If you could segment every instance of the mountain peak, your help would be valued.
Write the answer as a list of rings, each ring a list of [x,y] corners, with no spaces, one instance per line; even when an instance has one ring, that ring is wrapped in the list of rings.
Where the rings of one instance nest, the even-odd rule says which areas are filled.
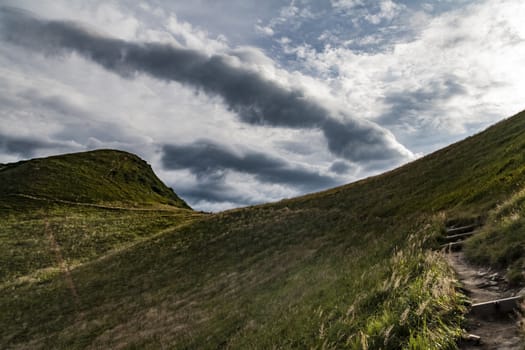
[[[135,206],[140,205],[154,205],[158,204],[174,206],[182,208],[190,207],[181,199],[155,175],[149,164],[136,155],[118,150],[102,149],[92,151],[67,154],[5,164],[0,169],[0,195],[24,195],[83,203],[117,203]]]

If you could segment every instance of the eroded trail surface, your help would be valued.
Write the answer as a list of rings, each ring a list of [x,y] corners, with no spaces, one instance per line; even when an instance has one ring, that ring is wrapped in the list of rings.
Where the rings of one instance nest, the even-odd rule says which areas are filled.
[[[472,350],[477,349],[520,350],[524,349],[524,343],[521,334],[521,316],[516,312],[497,312],[497,305],[494,312],[474,312],[474,307],[468,316],[467,330],[471,335],[470,339],[462,341],[459,345],[460,349]],[[459,246],[454,252],[449,250],[447,257],[451,265],[455,270],[465,292],[474,305],[481,303],[512,297],[517,295],[519,291],[510,289],[504,279],[499,272],[481,268],[468,263]]]

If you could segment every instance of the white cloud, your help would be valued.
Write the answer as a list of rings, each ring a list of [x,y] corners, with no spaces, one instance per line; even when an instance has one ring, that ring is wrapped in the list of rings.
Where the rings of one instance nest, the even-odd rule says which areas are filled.
[[[175,14],[171,14],[166,21],[166,27],[168,30],[183,47],[198,50],[210,54],[223,51],[228,48],[227,42],[223,36],[219,36],[216,38],[211,38],[208,32],[200,28],[196,28],[191,24],[187,22],[179,20]]]
[[[354,14],[359,16],[353,16],[352,22],[356,25],[362,19],[372,24],[377,25],[384,21],[390,21],[400,14],[402,10],[406,9],[406,6],[395,2],[391,0],[382,0],[378,2],[371,2],[373,1],[366,2],[362,0],[332,0],[331,3],[332,7],[338,11],[350,15]]]
[[[308,69],[316,71],[318,76],[324,76],[337,69],[338,75],[329,81],[331,94],[338,97],[350,113],[386,125],[415,152],[427,152],[490,123],[519,111],[525,106],[520,91],[525,91],[525,83],[522,78],[525,73],[525,66],[521,63],[525,58],[525,28],[522,19],[525,14],[525,3],[515,0],[494,0],[470,6],[417,22],[420,27],[416,39],[395,43],[386,50],[370,53],[355,52],[343,47],[330,47],[319,53],[305,46],[293,48]],[[442,136],[431,144],[422,146],[418,139],[436,134]],[[401,110],[396,116],[396,108]]]
[[[275,33],[271,26],[265,26],[257,24],[255,26],[256,31],[261,34],[267,36],[273,36]]]
[[[379,11],[372,14],[370,13],[365,16],[365,19],[370,22],[377,25],[383,21],[389,21],[396,17],[400,12],[403,6],[397,4],[391,0],[382,0],[379,5]]]
[[[433,12],[434,10],[434,6],[432,4],[428,3],[424,3],[420,6],[426,11],[429,12]]]
[[[341,10],[345,10],[347,11],[352,9],[360,5],[363,5],[363,0],[331,0],[331,5],[335,8]]]

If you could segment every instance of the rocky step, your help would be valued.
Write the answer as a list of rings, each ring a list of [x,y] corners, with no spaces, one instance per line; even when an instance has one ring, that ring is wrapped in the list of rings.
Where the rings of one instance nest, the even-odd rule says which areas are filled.
[[[465,239],[466,238],[471,236],[476,232],[474,231],[470,231],[472,232],[468,232],[457,234],[449,235],[445,237],[445,240],[448,242],[454,242]]]
[[[450,252],[456,252],[462,250],[463,246],[463,241],[455,241],[457,242],[452,242],[441,245],[441,249]]]
[[[520,304],[522,300],[522,296],[515,296],[511,297],[473,304],[471,307],[470,313],[476,316],[481,317],[489,317],[507,314],[516,310],[520,309]]]
[[[463,343],[471,344],[476,346],[480,346],[481,344],[481,337],[477,335],[471,334],[469,334],[465,336],[464,337],[462,340]]]
[[[465,233],[474,231],[478,226],[477,224],[471,224],[473,225],[469,225],[458,227],[448,227],[446,230],[447,235],[453,235]]]

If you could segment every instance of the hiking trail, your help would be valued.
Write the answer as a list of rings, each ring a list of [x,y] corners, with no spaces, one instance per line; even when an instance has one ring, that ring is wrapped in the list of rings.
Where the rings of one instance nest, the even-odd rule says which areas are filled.
[[[461,227],[453,224],[447,225],[445,241],[449,242],[442,246],[446,253],[446,258],[454,269],[465,293],[472,303],[467,319],[466,329],[468,334],[458,345],[460,350],[472,350],[477,349],[490,350],[494,349],[503,350],[524,350],[524,344],[522,334],[522,316],[518,313],[521,306],[521,297],[518,290],[509,288],[501,272],[473,265],[466,261],[462,248],[465,239],[475,234],[479,228],[479,224],[475,223]]]

